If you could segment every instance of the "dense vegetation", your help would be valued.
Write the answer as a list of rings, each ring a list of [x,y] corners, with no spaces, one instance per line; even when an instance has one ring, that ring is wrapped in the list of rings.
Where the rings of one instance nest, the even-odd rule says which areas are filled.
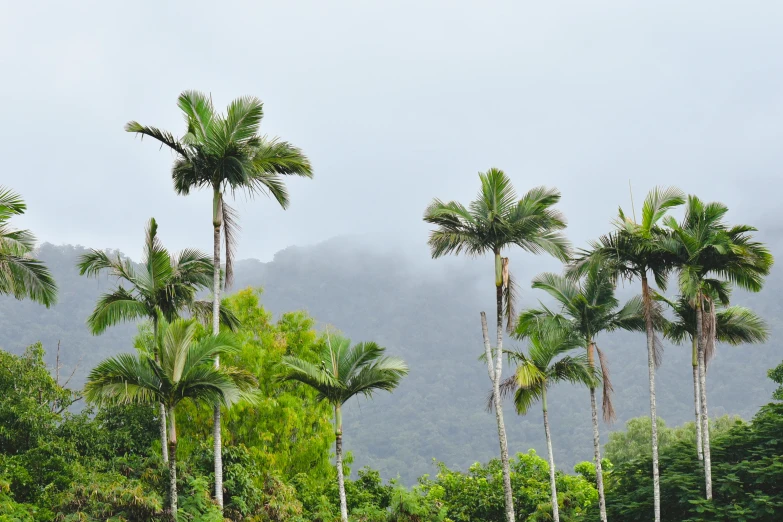
[[[170,254],[157,234],[157,221],[150,219],[140,265],[114,253],[92,250],[78,257],[80,275],[110,274],[120,284],[98,297],[86,323],[95,336],[116,325],[141,321],[130,351],[100,359],[79,392],[62,385],[59,342],[53,376],[45,364],[43,347],[36,343],[19,356],[3,351],[0,379],[0,516],[4,520],[316,520],[329,521],[586,520],[769,520],[780,515],[781,405],[764,405],[749,424],[709,416],[707,371],[719,344],[763,344],[771,335],[765,318],[733,301],[735,289],[758,294],[766,284],[775,259],[752,225],[729,223],[727,207],[669,187],[650,190],[638,215],[620,210],[610,230],[583,249],[574,249],[565,235],[566,219],[558,208],[559,191],[537,186],[518,198],[507,173],[495,168],[479,174],[479,196],[468,204],[434,199],[424,212],[432,259],[451,254],[494,258],[494,338],[490,338],[487,315],[480,311],[483,352],[479,357],[491,380],[485,409],[494,411],[499,457],[460,473],[439,462],[435,479],[424,474],[410,489],[366,467],[351,481],[352,452],[344,452],[344,427],[344,409],[359,397],[372,400],[381,392],[395,392],[409,374],[409,364],[374,339],[356,343],[330,328],[319,334],[306,313],[284,313],[276,323],[250,288],[227,298],[224,289],[233,282],[237,215],[225,199],[236,192],[271,194],[284,209],[288,203],[284,176],[313,176],[309,160],[296,146],[258,134],[264,107],[255,97],[238,98],[221,115],[205,94],[187,90],[177,100],[187,125],[183,137],[130,121],[125,131],[154,139],[176,153],[171,175],[178,195],[202,188],[212,190],[213,256],[192,249]],[[4,188],[0,192],[0,294],[52,307],[60,292],[49,268],[37,256],[33,233],[13,228],[9,221],[27,210],[20,196]],[[602,459],[598,399],[605,422],[616,417],[605,338],[617,331],[644,333],[649,419],[630,422],[626,435],[613,434]],[[594,461],[578,463],[572,476],[557,469],[550,412],[561,405],[554,392],[565,384],[589,394]],[[657,373],[663,362],[663,339],[689,344],[694,425],[671,430],[659,418]],[[551,256],[562,262],[561,272],[538,275],[531,286],[547,293],[555,302],[518,311],[518,287],[507,252],[514,249]],[[515,414],[526,417],[540,404],[547,459],[511,451],[503,403],[512,396]],[[615,293],[621,281],[636,285],[641,294],[622,298]],[[768,372],[773,381],[782,384],[783,364]],[[507,334],[522,347],[503,347]],[[670,281],[675,281],[676,297],[666,297]],[[406,433],[398,428],[399,444],[406,446]],[[386,432],[375,441],[389,448]],[[506,359],[513,367],[510,375],[502,369]],[[197,297],[209,288],[209,302]],[[388,395],[381,407],[393,408]],[[448,367],[449,356],[436,362]],[[428,333],[436,323],[425,320]]]

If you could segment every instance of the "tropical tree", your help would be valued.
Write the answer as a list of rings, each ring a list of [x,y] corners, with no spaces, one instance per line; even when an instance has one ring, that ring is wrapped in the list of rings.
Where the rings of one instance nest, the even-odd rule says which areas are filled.
[[[656,299],[667,304],[675,316],[672,320],[665,320],[664,327],[664,335],[675,344],[690,343],[692,355],[691,359],[693,380],[695,421],[697,453],[699,460],[703,460],[703,451],[700,398],[701,388],[699,377],[699,366],[697,321],[694,301],[682,295],[673,300],[657,294]],[[767,340],[769,332],[766,322],[754,312],[746,307],[721,305],[717,307],[715,336],[717,341],[736,346],[745,343],[761,343]],[[721,300],[714,295],[710,298],[717,304]],[[709,359],[704,361],[709,364]]]
[[[341,408],[352,397],[360,394],[370,398],[376,390],[393,391],[408,372],[408,365],[401,358],[385,356],[385,349],[372,342],[364,342],[351,346],[350,340],[342,337],[331,338],[327,333],[327,338],[320,354],[318,364],[293,356],[283,356],[279,381],[297,381],[307,385],[318,391],[317,400],[327,401],[334,409],[336,464],[340,503],[341,521],[347,522],[348,518],[343,467],[342,437],[343,431]]]
[[[225,201],[225,193],[244,192],[252,196],[259,193],[271,195],[285,209],[290,201],[281,176],[292,175],[312,177],[312,170],[309,160],[297,147],[278,139],[258,135],[260,124],[263,117],[263,103],[255,97],[242,97],[234,100],[228,107],[225,115],[216,112],[210,97],[195,91],[185,91],[178,97],[178,105],[186,120],[186,130],[183,138],[177,139],[169,132],[132,121],[125,125],[126,131],[153,138],[169,148],[176,154],[172,175],[175,190],[178,194],[187,195],[193,190],[204,188],[212,189],[213,264],[217,267],[221,266],[221,236],[225,243],[225,272],[224,285],[230,285],[233,277],[233,260],[237,238],[237,214]],[[216,406],[214,413],[214,429],[215,497],[219,506],[223,507],[223,479],[220,407]],[[213,279],[213,333],[218,334],[220,327],[218,318],[221,286],[220,272],[215,271]],[[215,365],[219,367],[219,358],[215,358]]]
[[[643,205],[641,222],[637,223],[620,209],[615,230],[593,242],[589,250],[581,250],[576,257],[571,268],[571,273],[578,274],[590,269],[591,264],[604,264],[615,279],[640,280],[642,288],[641,296],[647,342],[648,369],[650,400],[654,510],[654,521],[660,522],[660,487],[658,457],[657,416],[655,393],[655,372],[660,362],[662,347],[656,333],[661,326],[660,306],[654,299],[654,292],[650,287],[648,278],[651,274],[659,289],[665,290],[668,276],[677,264],[677,256],[667,248],[668,233],[662,225],[662,220],[669,210],[684,203],[684,194],[677,188],[655,188],[647,196]]]
[[[584,339],[571,323],[552,316],[541,316],[519,324],[514,333],[514,338],[528,341],[528,352],[512,352],[508,353],[510,359],[516,361],[517,365],[514,375],[506,379],[500,386],[501,397],[513,394],[515,407],[518,414],[525,415],[537,401],[541,401],[548,456],[553,521],[559,522],[559,510],[555,476],[555,468],[548,414],[547,389],[559,382],[579,383],[594,388],[600,381],[600,375],[590,363],[586,353],[571,355],[566,354],[575,349],[584,347]],[[490,401],[489,407],[494,406]]]
[[[226,332],[206,336],[197,341],[198,324],[193,320],[179,319],[170,324],[161,317],[159,321],[157,345],[159,349],[158,357],[148,352],[143,352],[138,355],[124,354],[103,361],[91,371],[85,389],[85,396],[88,401],[100,405],[111,405],[127,403],[153,404],[157,402],[165,405],[169,425],[168,434],[169,464],[170,510],[173,520],[177,518],[177,482],[176,461],[177,439],[175,408],[182,401],[188,399],[195,402],[210,405],[218,403],[228,406],[251,394],[255,379],[252,375],[240,369],[229,367],[216,368],[212,363],[215,356],[222,353],[233,353],[239,350],[231,334]]]
[[[517,323],[516,334],[523,335],[539,321],[550,319],[558,320],[570,326],[580,338],[586,348],[587,362],[593,370],[597,370],[595,358],[597,354],[603,383],[603,417],[606,423],[615,420],[611,397],[612,388],[606,359],[595,338],[602,332],[619,330],[644,331],[644,317],[641,297],[633,297],[621,308],[615,294],[615,286],[610,270],[598,263],[591,265],[584,278],[579,280],[552,273],[544,273],[533,279],[532,287],[546,291],[561,307],[557,313],[543,305],[539,308],[527,310],[520,315]],[[606,511],[595,386],[592,382],[589,386],[591,405],[596,481],[599,497],[599,509],[601,520],[606,522]]]
[[[565,217],[552,207],[561,199],[558,191],[542,187],[533,188],[518,200],[509,177],[501,170],[493,168],[484,173],[479,173],[481,188],[476,199],[466,207],[456,201],[444,202],[436,198],[425,211],[424,221],[437,227],[430,234],[428,242],[433,259],[448,254],[465,254],[475,257],[490,253],[494,256],[497,315],[497,343],[493,352],[489,339],[485,314],[481,314],[487,368],[497,402],[493,406],[496,416],[504,483],[507,522],[515,521],[507,443],[499,391],[502,370],[504,313],[510,330],[515,316],[513,309],[514,285],[509,273],[508,258],[501,256],[504,249],[515,246],[532,253],[547,253],[563,261],[567,260],[570,250],[569,241],[560,233],[566,226]]]
[[[211,314],[211,308],[207,302],[195,300],[198,290],[209,288],[213,276],[214,266],[210,258],[197,250],[187,249],[173,256],[163,246],[157,234],[158,225],[153,217],[147,224],[141,266],[138,271],[129,259],[120,257],[119,253],[112,257],[104,251],[92,250],[80,257],[78,266],[81,275],[94,276],[107,272],[121,283],[116,289],[101,296],[86,323],[94,335],[99,335],[108,328],[123,322],[149,319],[153,326],[153,339],[157,339],[159,313],[166,321],[173,321],[182,311],[187,310],[199,317]],[[160,431],[163,459],[168,462],[168,452],[166,438],[166,414],[165,405],[160,403]],[[232,330],[239,324],[231,311],[221,308],[219,318]],[[157,358],[157,348],[153,348],[153,354]]]
[[[672,231],[672,236],[667,243],[668,249],[677,255],[679,267],[679,284],[681,293],[693,302],[696,325],[697,360],[699,379],[699,401],[703,459],[705,474],[705,495],[708,500],[712,498],[711,458],[706,390],[706,365],[713,352],[717,334],[717,300],[724,305],[728,304],[729,297],[725,281],[747,290],[757,292],[762,288],[764,276],[768,275],[773,262],[773,257],[765,245],[753,240],[751,233],[757,230],[749,225],[729,226],[723,221],[728,209],[724,204],[717,202],[704,203],[697,196],[689,196],[683,221],[679,223],[671,216],[664,221]]]
[[[28,230],[16,230],[10,226],[9,221],[12,217],[22,215],[26,210],[26,205],[19,195],[4,187],[0,186],[0,295],[10,295],[20,300],[26,298],[42,304],[48,308],[56,302],[57,296],[57,287],[52,276],[46,266],[32,256],[36,241],[33,234]]]

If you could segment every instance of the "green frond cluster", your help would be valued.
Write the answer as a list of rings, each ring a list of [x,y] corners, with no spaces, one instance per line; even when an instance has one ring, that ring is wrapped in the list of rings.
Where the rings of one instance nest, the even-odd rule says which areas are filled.
[[[211,308],[207,311],[203,305],[195,301],[196,292],[211,287],[214,267],[210,257],[196,249],[187,249],[173,255],[163,246],[157,234],[158,227],[154,218],[149,221],[146,229],[142,265],[137,269],[127,258],[123,259],[118,254],[113,257],[103,251],[93,250],[81,256],[78,266],[81,275],[96,276],[104,272],[118,280],[120,284],[115,290],[101,296],[87,322],[93,334],[100,334],[109,327],[123,322],[144,319],[157,320],[158,312],[168,321],[174,320],[186,308],[196,317],[206,320],[211,319]],[[230,328],[236,326],[237,321],[228,310],[221,310],[221,317]]]
[[[325,400],[336,406],[340,406],[353,397],[360,394],[369,397],[377,390],[392,391],[398,386],[400,381],[408,372],[408,366],[401,358],[385,356],[385,349],[374,342],[362,342],[352,346],[349,339],[337,336],[329,336],[324,343],[317,363],[308,362],[297,357],[287,356],[282,359],[280,381],[297,381],[307,385],[318,391],[320,400]]]
[[[437,227],[430,233],[429,243],[433,257],[464,253],[470,256],[477,256],[488,253],[499,253],[505,248],[514,245],[532,253],[547,253],[561,260],[566,260],[570,253],[570,244],[561,232],[566,226],[565,217],[554,208],[561,196],[558,191],[544,187],[533,188],[518,200],[509,177],[501,170],[492,168],[485,173],[479,173],[481,188],[476,200],[472,201],[467,208],[458,202],[446,202],[436,199],[425,210],[424,221]]]
[[[27,230],[16,230],[10,226],[9,221],[12,217],[23,215],[26,210],[26,205],[19,195],[6,188],[0,186],[0,295],[9,295],[21,300],[27,298],[44,305],[48,308],[57,302],[57,286],[51,274],[44,264],[33,257],[36,240],[32,233]]]
[[[158,334],[159,355],[157,360],[150,354],[123,354],[103,361],[91,371],[85,389],[85,397],[89,402],[101,405],[129,403],[154,404],[159,402],[172,409],[184,399],[209,405],[220,404],[228,406],[246,397],[251,397],[256,378],[246,371],[230,367],[215,368],[214,356],[239,352],[239,347],[232,335],[228,333],[206,336],[200,340],[196,340],[197,323],[193,320],[178,319],[171,324],[161,318]]]
[[[524,324],[520,322],[515,333],[519,338],[527,340],[528,344],[527,352],[517,352],[514,357],[518,362],[513,380],[506,384],[505,394],[509,392],[509,387],[515,388],[514,403],[518,413],[524,414],[539,400],[545,400],[547,388],[559,382],[566,382],[583,384],[589,387],[593,387],[600,382],[600,374],[591,366],[585,353],[574,355],[568,353],[584,345],[584,340],[570,324],[562,321],[558,316],[539,316],[536,321]]]

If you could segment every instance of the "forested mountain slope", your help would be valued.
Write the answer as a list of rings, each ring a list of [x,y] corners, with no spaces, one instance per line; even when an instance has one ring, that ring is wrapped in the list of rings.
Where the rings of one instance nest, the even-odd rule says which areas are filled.
[[[269,264],[250,259],[237,264],[235,290],[249,286],[263,287],[263,304],[276,314],[302,308],[317,319],[320,327],[330,323],[355,341],[374,340],[408,361],[412,371],[393,395],[381,394],[373,401],[350,402],[344,414],[346,449],[356,454],[354,469],[369,463],[389,478],[398,474],[408,483],[421,474],[434,472],[433,458],[462,469],[499,453],[493,416],[485,410],[489,382],[486,370],[478,360],[482,347],[478,313],[484,309],[493,321],[492,261],[416,261],[389,248],[378,249],[356,239],[338,238],[311,247],[292,247],[279,252]],[[89,368],[108,355],[130,350],[135,328],[132,324],[113,328],[99,338],[91,336],[84,325],[98,295],[113,283],[104,277],[95,280],[78,276],[75,264],[82,247],[45,245],[40,248],[40,257],[49,265],[60,287],[60,303],[49,310],[32,303],[0,298],[0,347],[18,353],[35,341],[42,340],[53,365],[57,341],[61,341],[62,374],[80,360],[72,385],[80,386]],[[783,360],[783,348],[779,341],[783,333],[783,307],[777,298],[783,291],[783,280],[776,266],[763,292],[755,295],[736,294],[735,303],[749,305],[768,320],[772,328],[771,341],[765,346],[721,347],[708,375],[711,415],[738,414],[747,418],[768,401],[774,385],[766,377],[766,371]],[[597,340],[610,359],[618,420],[614,427],[621,428],[625,419],[649,413],[645,343],[642,336],[621,333],[602,336]],[[549,402],[557,467],[569,470],[577,461],[591,459],[592,449],[588,392],[564,386],[553,389]],[[663,364],[658,373],[658,413],[672,426],[693,419],[690,349],[667,345]],[[510,450],[523,452],[532,447],[543,452],[544,440],[540,413],[535,409],[525,417],[517,417],[508,403],[506,413]],[[543,295],[528,288],[530,278],[543,269],[558,269],[555,263],[524,255],[512,255],[512,269],[522,289],[522,304],[532,304]],[[631,296],[638,289],[626,286],[620,295]],[[772,243],[778,238],[764,237]]]

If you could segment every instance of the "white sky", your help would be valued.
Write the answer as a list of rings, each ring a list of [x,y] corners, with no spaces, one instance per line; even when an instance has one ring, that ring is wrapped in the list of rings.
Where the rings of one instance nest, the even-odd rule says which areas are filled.
[[[237,203],[243,227],[238,257],[267,259],[287,245],[314,243],[341,234],[370,234],[378,240],[425,246],[427,228],[420,216],[431,198],[471,200],[478,187],[476,173],[495,165],[509,172],[519,192],[540,184],[554,185],[563,191],[562,207],[570,221],[569,234],[577,245],[607,230],[618,205],[629,206],[629,179],[638,202],[653,184],[675,184],[706,199],[721,199],[733,209],[729,219],[780,228],[783,147],[783,4],[775,1],[592,2],[344,2],[15,2],[0,0],[1,183],[23,194],[29,213],[14,224],[32,229],[42,241],[117,248],[138,259],[145,221],[156,216],[164,243],[175,251],[184,247],[211,248],[209,193],[176,197],[170,183],[171,153],[123,132],[124,122],[133,119],[181,134],[183,123],[174,102],[182,89],[209,91],[220,108],[239,95],[256,95],[265,102],[264,131],[302,147],[314,164],[316,179],[290,181],[292,207],[285,213],[264,197]]]

